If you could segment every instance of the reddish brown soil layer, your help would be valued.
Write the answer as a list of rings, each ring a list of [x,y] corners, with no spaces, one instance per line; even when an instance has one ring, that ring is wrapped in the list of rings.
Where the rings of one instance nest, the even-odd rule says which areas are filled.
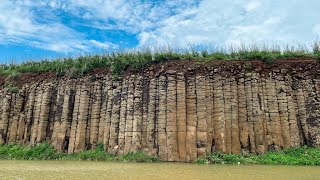
[[[259,60],[250,61],[246,60],[229,61],[225,60],[172,60],[160,63],[155,63],[150,65],[146,68],[137,72],[129,68],[126,72],[123,73],[123,76],[128,76],[132,74],[144,74],[150,76],[157,76],[169,70],[175,70],[173,71],[183,72],[187,75],[208,73],[208,71],[215,70],[228,74],[237,74],[244,71],[253,71],[257,72],[261,74],[267,74],[273,71],[278,70],[286,69],[290,73],[298,73],[307,72],[312,75],[319,76],[320,74],[320,64],[318,61],[308,58],[298,58],[296,59],[276,60],[271,64],[267,64]],[[15,86],[21,87],[25,84],[32,83],[38,83],[44,81],[53,80],[61,78],[57,76],[54,72],[48,72],[44,73],[24,73],[18,78],[11,83]],[[109,68],[96,68],[89,72],[86,76],[93,76],[111,75]],[[6,76],[0,76],[0,86],[4,85],[6,80]]]

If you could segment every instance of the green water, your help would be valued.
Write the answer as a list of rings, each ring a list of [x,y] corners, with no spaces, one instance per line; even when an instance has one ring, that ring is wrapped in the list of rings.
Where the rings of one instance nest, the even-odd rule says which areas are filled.
[[[134,163],[112,162],[71,161],[21,161],[5,160],[0,162],[0,179],[83,179],[147,179],[145,180],[154,179],[234,179],[238,180],[261,179],[320,179],[320,167],[314,166],[282,166],[260,165],[205,165],[181,163]]]

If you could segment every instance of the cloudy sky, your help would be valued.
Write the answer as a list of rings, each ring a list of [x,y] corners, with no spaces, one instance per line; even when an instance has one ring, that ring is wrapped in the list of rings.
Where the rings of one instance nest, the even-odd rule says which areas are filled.
[[[51,57],[80,54],[99,53],[112,50],[152,46],[170,45],[181,47],[191,44],[202,45],[213,45],[236,44],[240,42],[254,42],[309,43],[316,39],[320,36],[320,0],[314,0],[179,0],[44,0],[0,0],[0,61],[4,62],[21,59]]]

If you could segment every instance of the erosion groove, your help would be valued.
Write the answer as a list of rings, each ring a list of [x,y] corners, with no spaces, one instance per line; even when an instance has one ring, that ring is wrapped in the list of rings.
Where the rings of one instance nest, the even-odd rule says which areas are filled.
[[[225,153],[250,153],[263,154],[268,151],[306,145],[311,146],[320,146],[320,86],[319,65],[315,62],[304,62],[302,66],[296,64],[270,68],[264,67],[253,67],[252,71],[235,62],[232,67],[224,66],[197,65],[187,68],[147,68],[142,72],[134,74],[127,73],[121,78],[114,80],[111,74],[90,75],[77,79],[57,78],[23,84],[17,92],[13,92],[6,88],[0,88],[0,143],[5,144],[15,143],[33,146],[44,141],[48,142],[58,151],[72,154],[87,150],[96,149],[98,144],[103,143],[105,152],[114,153],[115,148],[118,155],[141,151],[165,161],[191,161],[204,157],[206,152],[217,151]]]

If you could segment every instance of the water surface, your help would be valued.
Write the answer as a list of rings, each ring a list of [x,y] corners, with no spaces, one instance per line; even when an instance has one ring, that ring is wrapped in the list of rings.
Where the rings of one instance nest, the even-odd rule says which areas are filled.
[[[112,162],[73,161],[9,161],[5,160],[0,162],[0,179],[68,179],[144,179],[148,180],[151,179],[232,179],[240,180],[259,179],[320,179],[320,167],[314,166],[282,166],[260,165],[205,165],[181,163],[134,163]]]

